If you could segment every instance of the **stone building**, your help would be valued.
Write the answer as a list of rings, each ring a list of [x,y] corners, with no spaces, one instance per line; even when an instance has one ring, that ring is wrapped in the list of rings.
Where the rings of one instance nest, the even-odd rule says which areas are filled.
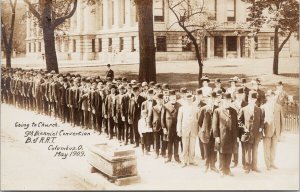
[[[88,6],[84,4],[82,0],[79,0],[77,9],[73,17],[68,22],[66,32],[57,32],[56,43],[56,47],[58,59],[63,60],[95,60],[101,63],[138,63],[139,59],[139,48],[138,27],[136,11],[136,7],[132,0],[99,0],[95,6]],[[262,29],[258,34],[254,35],[251,30],[241,26],[248,21],[247,17],[248,13],[247,8],[248,5],[242,0],[205,0],[206,7],[211,14],[210,19],[221,24],[208,35],[201,39],[202,56],[207,59],[216,58],[264,58],[273,56],[273,51],[274,35],[270,29]],[[153,0],[154,26],[154,30],[156,50],[156,59],[161,61],[170,60],[192,60],[196,59],[194,50],[192,45],[184,41],[185,33],[176,25],[174,30],[170,27],[176,19],[173,13],[168,8],[167,0]],[[39,58],[43,57],[44,48],[41,29],[34,25],[33,20],[27,19],[27,25],[26,52],[28,57],[40,59]],[[292,38],[286,44],[281,53],[281,57],[288,57],[298,55],[298,51],[293,51]]]

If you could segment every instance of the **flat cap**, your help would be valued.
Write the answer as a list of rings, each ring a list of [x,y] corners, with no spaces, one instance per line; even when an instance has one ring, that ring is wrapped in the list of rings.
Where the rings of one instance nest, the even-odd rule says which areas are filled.
[[[169,90],[169,95],[176,95],[176,94],[175,90]]]
[[[202,89],[198,89],[200,88],[196,89],[196,94],[198,95],[202,95]]]

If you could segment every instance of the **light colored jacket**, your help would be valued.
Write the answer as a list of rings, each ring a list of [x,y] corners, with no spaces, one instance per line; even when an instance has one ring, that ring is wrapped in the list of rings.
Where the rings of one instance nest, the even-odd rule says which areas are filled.
[[[199,128],[197,119],[198,107],[194,105],[190,106],[183,106],[179,108],[178,116],[177,121],[177,133],[180,133],[182,137],[191,136],[196,137],[198,133]]]

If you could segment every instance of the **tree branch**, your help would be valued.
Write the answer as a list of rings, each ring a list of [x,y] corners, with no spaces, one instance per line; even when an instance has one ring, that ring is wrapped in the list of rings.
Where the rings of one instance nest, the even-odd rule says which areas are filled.
[[[64,22],[66,21],[64,20],[71,18],[74,14],[77,8],[77,4],[78,0],[74,0],[74,4],[73,8],[70,13],[66,15],[56,19],[55,20],[52,25],[53,28],[55,28],[60,25]]]
[[[28,5],[30,12],[39,20],[37,21],[41,21],[41,15],[40,14],[31,3],[29,0],[24,0],[24,2]]]
[[[293,33],[291,30],[288,35],[282,43],[279,48],[279,52],[280,52],[286,43],[289,39],[292,33]]]

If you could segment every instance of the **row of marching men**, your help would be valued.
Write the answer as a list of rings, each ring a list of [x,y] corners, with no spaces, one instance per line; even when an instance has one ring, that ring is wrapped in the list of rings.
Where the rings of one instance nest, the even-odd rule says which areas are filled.
[[[223,88],[221,80],[216,78],[213,88],[209,86],[210,80],[206,76],[202,78],[202,87],[192,94],[182,87],[179,92],[170,89],[168,85],[151,82],[138,83],[134,80],[128,82],[126,78],[107,78],[104,82],[100,77],[86,78],[73,74],[57,74],[53,71],[49,73],[42,70],[38,71],[31,70],[27,71],[20,69],[2,69],[1,83],[2,101],[26,109],[35,110],[40,113],[58,118],[63,122],[68,122],[75,126],[80,126],[84,128],[91,128],[100,133],[105,132],[110,140],[115,137],[126,145],[130,143],[137,147],[141,144],[142,151],[147,154],[153,146],[157,159],[160,155],[167,158],[166,163],[171,162],[172,156],[178,163],[182,163],[183,167],[198,164],[194,161],[195,141],[199,138],[201,156],[205,161],[205,171],[211,170],[219,172],[215,165],[219,153],[219,167],[222,175],[232,175],[230,168],[231,159],[233,159],[233,167],[237,167],[239,158],[238,147],[242,147],[242,164],[246,173],[257,170],[257,151],[259,142],[263,139],[266,165],[268,170],[276,167],[274,163],[276,144],[282,130],[282,105],[288,96],[283,89],[283,83],[279,82],[274,92],[270,91],[266,94],[260,87],[260,79],[252,81],[249,88],[245,79],[240,80],[236,77],[230,79],[228,89]],[[181,161],[179,155],[179,146],[181,147],[182,155]]]

